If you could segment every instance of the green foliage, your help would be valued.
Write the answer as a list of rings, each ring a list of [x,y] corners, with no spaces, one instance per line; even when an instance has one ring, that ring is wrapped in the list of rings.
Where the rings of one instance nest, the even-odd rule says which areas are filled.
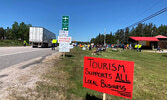
[[[5,28],[4,30],[1,26],[0,28],[0,39],[3,38],[4,38],[5,32]]]
[[[139,53],[132,50],[125,50],[124,52],[120,52],[120,50],[114,50],[110,48],[105,52],[104,52],[99,55],[92,55],[92,51],[85,50],[85,51],[78,47],[75,47],[75,48],[70,51],[72,52],[66,53],[66,57],[60,57],[59,61],[55,61],[55,66],[52,70],[52,72],[47,72],[49,73],[45,75],[50,75],[52,76],[47,77],[51,79],[50,83],[61,83],[59,87],[58,85],[56,89],[55,86],[57,85],[54,85],[48,88],[48,85],[46,86],[41,85],[41,88],[48,92],[46,93],[52,93],[49,91],[56,91],[60,92],[62,90],[67,100],[87,100],[86,98],[86,94],[89,94],[90,96],[94,96],[98,98],[102,98],[103,93],[88,89],[83,87],[83,70],[84,56],[89,56],[101,58],[113,59],[122,60],[133,61],[135,62],[134,69],[133,93],[133,100],[166,100],[167,98],[167,94],[166,96],[167,90],[167,79],[166,74],[167,66],[166,68],[167,62],[166,63],[167,58],[167,54],[165,53],[154,53],[144,52],[144,51]],[[125,100],[125,98],[123,98],[111,95],[107,95],[107,100]],[[59,73],[63,72],[64,76],[62,78],[62,73],[60,76]],[[54,68],[58,68],[58,71],[54,70]],[[61,86],[65,86],[65,88],[63,87]]]
[[[15,40],[19,40],[23,41],[24,40],[28,41],[29,39],[29,27],[33,26],[30,24],[26,24],[23,22],[22,22],[19,24],[18,22],[14,22],[14,25],[13,23],[12,28],[7,27],[7,29],[0,28],[0,39],[6,39]]]
[[[0,40],[0,46],[4,46],[2,47],[7,46],[22,46],[24,44],[20,41],[16,40]]]
[[[100,44],[104,44],[104,35],[99,33],[99,34],[96,38],[92,38],[91,41],[91,43]],[[106,38],[105,36],[106,40],[107,45],[108,44],[115,43],[115,36],[112,35],[112,33],[108,34],[106,34]]]
[[[162,25],[158,27],[156,27],[156,25],[152,23],[146,24],[139,23],[134,29],[134,27],[131,29],[128,28],[128,27],[125,29],[121,29],[117,30],[117,33],[116,31],[115,35],[110,34],[106,34],[106,43],[109,44],[115,44],[118,39],[119,41],[119,43],[124,43],[124,44],[128,43],[128,40],[130,36],[138,36],[147,37],[151,37],[159,35],[162,35],[167,36],[167,27],[166,25]],[[103,34],[99,34],[96,38],[92,38],[91,41],[92,42],[96,44],[103,44],[104,42],[104,36]]]

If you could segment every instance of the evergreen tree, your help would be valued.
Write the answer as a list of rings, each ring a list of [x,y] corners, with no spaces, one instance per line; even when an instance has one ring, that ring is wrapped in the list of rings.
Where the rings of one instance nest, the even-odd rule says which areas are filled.
[[[128,43],[129,35],[129,30],[128,26],[125,30],[125,43]]]
[[[4,30],[1,26],[0,29],[0,39],[4,39],[5,35],[5,28]]]

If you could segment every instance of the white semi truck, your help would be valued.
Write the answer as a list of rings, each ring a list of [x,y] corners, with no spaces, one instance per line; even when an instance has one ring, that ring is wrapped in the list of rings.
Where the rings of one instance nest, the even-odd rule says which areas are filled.
[[[29,42],[32,46],[33,47],[47,47],[51,46],[51,40],[56,38],[55,34],[46,29],[42,27],[30,27],[29,30]]]

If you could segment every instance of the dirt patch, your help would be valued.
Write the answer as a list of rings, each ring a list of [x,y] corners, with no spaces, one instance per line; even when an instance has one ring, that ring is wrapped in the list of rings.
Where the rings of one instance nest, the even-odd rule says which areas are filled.
[[[38,84],[41,82],[43,83],[45,81],[44,78],[40,77],[43,75],[46,75],[49,69],[50,71],[51,67],[55,66],[55,61],[59,59],[60,53],[57,53],[47,57],[40,63],[35,64],[35,63],[30,65],[27,67],[28,64],[31,63],[40,61],[42,58],[33,59],[33,60],[18,64],[2,70],[0,72],[0,99],[3,100],[37,100],[44,99],[40,97],[38,92],[36,91],[37,89]],[[22,67],[26,65],[26,67],[22,68]],[[47,80],[46,80],[47,82],[49,81]],[[41,98],[38,98],[39,97]]]
[[[167,50],[160,51],[154,50],[143,50],[143,52],[147,52],[156,53],[167,53]]]

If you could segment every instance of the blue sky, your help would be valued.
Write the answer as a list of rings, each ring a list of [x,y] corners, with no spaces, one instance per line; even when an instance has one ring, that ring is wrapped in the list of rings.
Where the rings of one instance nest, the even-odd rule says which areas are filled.
[[[62,16],[67,15],[65,16],[69,16],[69,36],[72,36],[73,39],[80,41],[87,41],[91,39],[92,37],[96,37],[99,33],[104,33],[104,29],[106,28],[106,33],[114,32],[119,29],[124,28],[160,10],[167,6],[167,0],[0,0],[1,1],[0,10],[0,27],[11,27],[15,20],[16,21],[20,23],[20,22],[24,22],[27,24],[32,24],[32,26],[41,26],[53,32],[58,36],[59,30],[61,29],[62,25]],[[152,19],[145,22],[146,23],[152,22],[158,26],[161,24],[167,24],[167,12],[164,13]]]

